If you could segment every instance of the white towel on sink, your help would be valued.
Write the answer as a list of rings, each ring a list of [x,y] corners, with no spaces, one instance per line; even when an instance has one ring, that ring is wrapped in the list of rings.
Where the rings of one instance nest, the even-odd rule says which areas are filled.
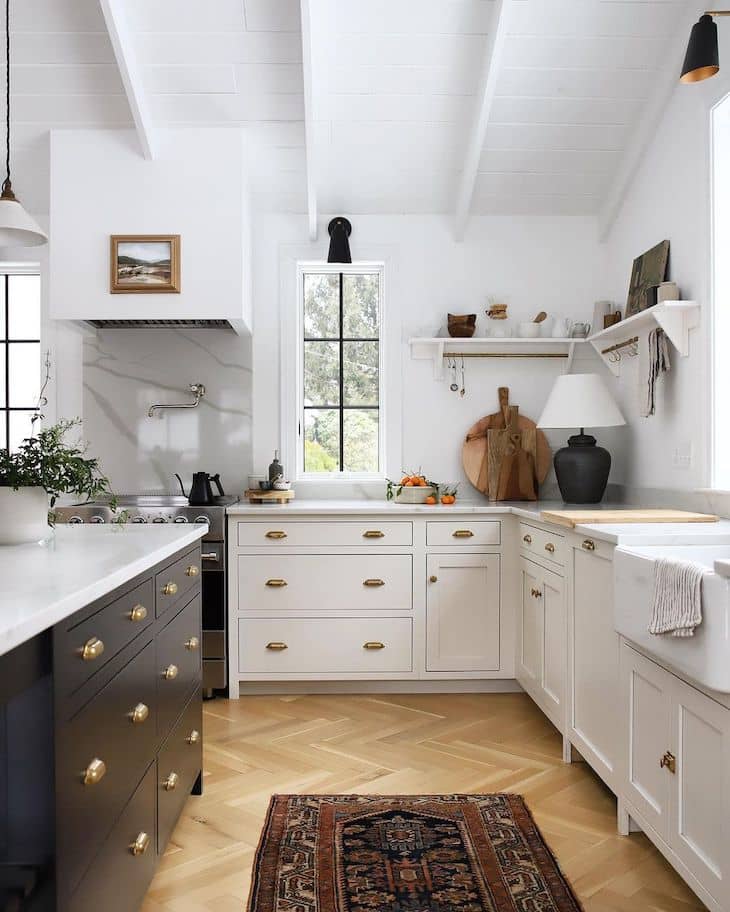
[[[652,615],[648,629],[651,634],[658,635],[668,634],[677,637],[691,637],[702,622],[702,607],[701,602],[702,580],[707,568],[694,563],[669,559],[659,559],[655,561],[654,583],[652,601]]]

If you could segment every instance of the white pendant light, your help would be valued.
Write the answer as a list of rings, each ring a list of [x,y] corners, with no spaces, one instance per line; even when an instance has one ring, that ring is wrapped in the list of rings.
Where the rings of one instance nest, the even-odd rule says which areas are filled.
[[[10,114],[10,0],[6,0],[6,147],[6,175],[0,195],[0,247],[25,247],[41,245],[47,243],[47,236],[38,224],[26,211],[13,192],[10,174],[10,149],[11,145]]]

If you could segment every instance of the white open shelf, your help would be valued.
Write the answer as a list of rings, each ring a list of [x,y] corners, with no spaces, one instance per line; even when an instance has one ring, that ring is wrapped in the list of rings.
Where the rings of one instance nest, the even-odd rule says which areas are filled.
[[[590,336],[588,340],[615,376],[619,375],[621,361],[614,354],[634,342],[639,346],[645,345],[649,333],[658,326],[662,329],[671,343],[681,356],[687,356],[689,352],[689,331],[699,326],[700,312],[700,304],[695,301],[668,301],[660,303]]]
[[[434,379],[443,379],[445,375],[444,359],[450,355],[468,358],[534,358],[555,359],[562,362],[564,372],[569,372],[574,356],[576,345],[584,343],[585,339],[544,337],[532,338],[509,337],[505,338],[483,337],[461,338],[439,337],[419,337],[409,339],[411,358],[415,360],[432,360]]]

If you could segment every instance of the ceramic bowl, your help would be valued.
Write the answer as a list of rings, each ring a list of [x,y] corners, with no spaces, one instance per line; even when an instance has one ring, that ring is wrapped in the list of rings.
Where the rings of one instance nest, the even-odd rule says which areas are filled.
[[[447,321],[449,336],[457,338],[469,338],[473,336],[475,331],[477,318],[476,314],[457,315],[453,314],[448,314]]]
[[[540,334],[540,324],[533,322],[522,322],[518,324],[518,336],[521,338],[537,338]]]
[[[399,493],[395,495],[395,502],[412,505],[417,504],[423,504],[429,496],[435,495],[435,488],[431,486],[415,487],[407,487],[403,486]]]
[[[287,491],[291,489],[291,481],[280,480],[273,483],[273,489],[277,491]]]

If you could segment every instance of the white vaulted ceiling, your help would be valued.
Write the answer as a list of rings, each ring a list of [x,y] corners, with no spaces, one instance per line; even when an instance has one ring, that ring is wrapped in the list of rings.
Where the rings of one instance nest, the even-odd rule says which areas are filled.
[[[119,0],[129,27],[129,43],[137,64],[151,124],[243,128],[250,138],[252,190],[259,208],[276,211],[366,213],[454,213],[460,192],[465,192],[471,214],[598,214],[614,205],[677,75],[682,42],[698,6],[693,0]],[[19,192],[36,213],[47,207],[47,130],[52,127],[129,125],[133,121],[97,0],[14,0],[14,115]],[[36,182],[31,189],[19,183],[30,172]],[[476,120],[479,109],[487,114],[483,125]]]

